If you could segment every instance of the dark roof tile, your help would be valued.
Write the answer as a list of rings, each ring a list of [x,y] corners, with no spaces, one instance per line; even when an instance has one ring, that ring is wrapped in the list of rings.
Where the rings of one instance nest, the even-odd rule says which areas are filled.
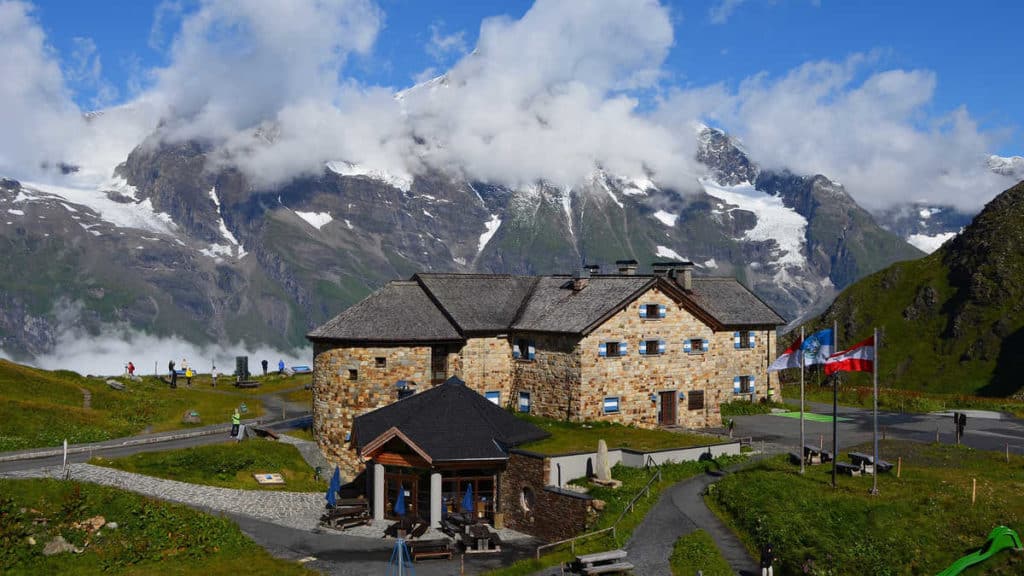
[[[463,332],[486,331],[503,331],[508,329],[515,319],[517,313],[533,287],[537,283],[538,277],[506,275],[449,274],[422,273],[415,276],[455,322]]]
[[[307,337],[312,340],[373,341],[455,341],[463,339],[459,332],[431,300],[418,283],[410,281],[389,283],[312,332]]]
[[[654,278],[647,276],[592,276],[581,291],[571,289],[572,279],[565,276],[545,276],[540,278],[520,317],[513,326],[515,330],[567,333],[582,333],[593,324],[605,316],[618,305],[654,282]]]
[[[733,278],[723,277],[708,277],[694,276],[692,280],[692,291],[686,295],[702,309],[723,325],[727,326],[778,325],[785,324],[785,320],[754,294]]]

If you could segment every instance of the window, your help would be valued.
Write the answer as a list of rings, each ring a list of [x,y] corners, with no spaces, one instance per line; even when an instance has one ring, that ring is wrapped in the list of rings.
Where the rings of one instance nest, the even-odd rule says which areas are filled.
[[[665,345],[664,341],[658,340],[646,340],[640,342],[640,354],[645,355],[655,355],[664,354],[665,350]]]
[[[688,393],[688,410],[699,410],[704,408],[704,390],[695,390]]]
[[[754,380],[753,376],[746,375],[744,376],[738,376],[734,377],[734,394],[749,394],[754,393]]]
[[[513,358],[518,360],[531,361],[535,359],[535,348],[533,340],[521,339],[517,339],[513,346]]]
[[[624,342],[604,342],[599,345],[599,355],[605,357],[619,357],[625,355],[626,347]]]
[[[485,393],[485,398],[495,404],[500,406],[500,391],[489,391]]]
[[[525,486],[521,489],[520,500],[520,506],[523,511],[529,513],[535,506],[535,495],[531,487]]]
[[[530,392],[521,391],[519,394],[519,401],[518,403],[519,411],[525,413],[529,413],[531,401],[530,400]]]
[[[348,378],[350,381],[354,381],[358,380],[358,370],[356,369],[348,369]]]
[[[387,361],[386,357],[375,357],[375,367],[378,368],[386,368],[387,366]]]
[[[702,354],[708,350],[709,346],[709,340],[700,338],[686,340],[684,343],[684,351],[688,354]]]
[[[661,319],[665,318],[667,309],[666,306],[657,304],[643,304],[639,306],[639,316],[643,319]]]
[[[603,404],[603,412],[606,414],[613,414],[619,412],[619,397],[605,397]]]
[[[734,333],[734,347],[738,349],[745,349],[754,348],[756,345],[756,336],[754,332],[750,331],[738,331]]]

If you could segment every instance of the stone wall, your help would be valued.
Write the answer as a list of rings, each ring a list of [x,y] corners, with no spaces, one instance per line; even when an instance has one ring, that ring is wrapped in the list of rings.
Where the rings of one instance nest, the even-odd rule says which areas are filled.
[[[546,487],[549,470],[549,460],[543,456],[511,452],[507,468],[500,480],[500,503],[506,527],[529,534],[550,542],[570,538],[584,532],[593,517],[592,499],[589,495],[561,491],[555,487]],[[533,494],[533,501],[528,507],[524,507],[524,489]]]
[[[757,345],[751,349],[734,349],[733,331],[713,332],[711,328],[656,288],[652,288],[579,342],[581,377],[579,418],[586,420],[611,420],[643,427],[657,427],[662,392],[674,392],[677,425],[692,428],[721,425],[719,404],[733,399],[733,377],[741,375],[754,375],[757,394],[763,394],[767,383],[766,368],[774,354],[774,330],[757,332]],[[626,356],[615,358],[598,356],[599,344],[610,341],[625,341],[627,346]],[[646,340],[665,340],[666,352],[660,355],[639,355],[639,343]],[[649,304],[666,305],[666,317],[662,319],[644,319],[639,316],[640,307]],[[710,341],[709,351],[701,353],[685,353],[683,346],[686,339],[704,338]],[[704,391],[703,409],[689,410],[687,399],[692,391]],[[619,397],[619,413],[605,414],[603,408],[605,397]],[[766,345],[770,333],[770,345]]]
[[[314,347],[313,378],[313,420],[314,436],[330,465],[339,465],[346,481],[350,480],[363,469],[356,453],[345,440],[346,434],[351,433],[354,417],[389,404],[397,400],[397,392],[394,385],[397,380],[409,380],[417,383],[420,390],[429,387],[431,346],[393,346],[365,347],[330,345],[318,343]],[[386,367],[378,367],[376,358],[385,358]],[[356,370],[356,380],[351,380],[349,370]]]
[[[517,410],[519,391],[530,392],[531,413],[539,416],[558,419],[577,419],[579,407],[580,361],[579,350],[577,346],[578,338],[567,336],[529,333],[517,333],[512,336],[512,342],[521,339],[532,341],[535,348],[535,358],[531,360],[523,358],[511,361],[513,376],[512,404]]]
[[[469,338],[459,353],[460,363],[459,377],[471,388],[482,394],[489,391],[500,391],[500,406],[510,406],[512,389],[512,371],[511,367],[512,357],[511,345],[508,339],[504,337]]]

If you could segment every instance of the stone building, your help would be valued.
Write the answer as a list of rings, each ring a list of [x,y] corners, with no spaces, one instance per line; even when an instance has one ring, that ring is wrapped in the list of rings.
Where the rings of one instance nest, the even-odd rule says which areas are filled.
[[[498,406],[547,417],[575,420],[609,420],[645,427],[703,427],[720,425],[719,403],[737,399],[755,400],[778,393],[778,379],[766,369],[776,355],[776,329],[785,320],[733,278],[694,276],[691,263],[655,263],[653,275],[636,274],[636,261],[623,261],[615,274],[597,274],[585,269],[573,275],[532,276],[420,273],[405,281],[393,281],[307,335],[314,345],[313,409],[315,437],[330,461],[340,464],[348,479],[365,467],[350,441],[355,417],[457,376]]]

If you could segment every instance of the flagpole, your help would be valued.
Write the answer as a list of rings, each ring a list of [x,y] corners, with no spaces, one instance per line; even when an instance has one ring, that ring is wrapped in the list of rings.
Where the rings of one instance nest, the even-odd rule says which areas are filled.
[[[805,423],[804,419],[805,405],[805,379],[804,375],[805,369],[802,348],[801,344],[801,348],[798,352],[800,355],[800,393],[800,443],[799,452],[801,455],[801,464],[800,473],[805,474],[805,462],[806,458],[805,445]],[[804,339],[804,327],[801,325],[801,343]]]
[[[877,328],[875,328],[873,334],[873,398],[874,408],[873,435],[874,452],[873,457],[873,486],[871,492],[872,495],[878,495],[878,486],[877,481],[879,469],[878,421],[878,365],[879,359],[878,355],[879,345]]]
[[[839,456],[838,451],[838,437],[837,416],[838,394],[838,373],[833,378],[833,428],[832,481],[832,487],[836,488],[837,471],[836,464]],[[837,321],[834,320],[832,338],[833,342],[833,353],[837,353],[839,350]]]

